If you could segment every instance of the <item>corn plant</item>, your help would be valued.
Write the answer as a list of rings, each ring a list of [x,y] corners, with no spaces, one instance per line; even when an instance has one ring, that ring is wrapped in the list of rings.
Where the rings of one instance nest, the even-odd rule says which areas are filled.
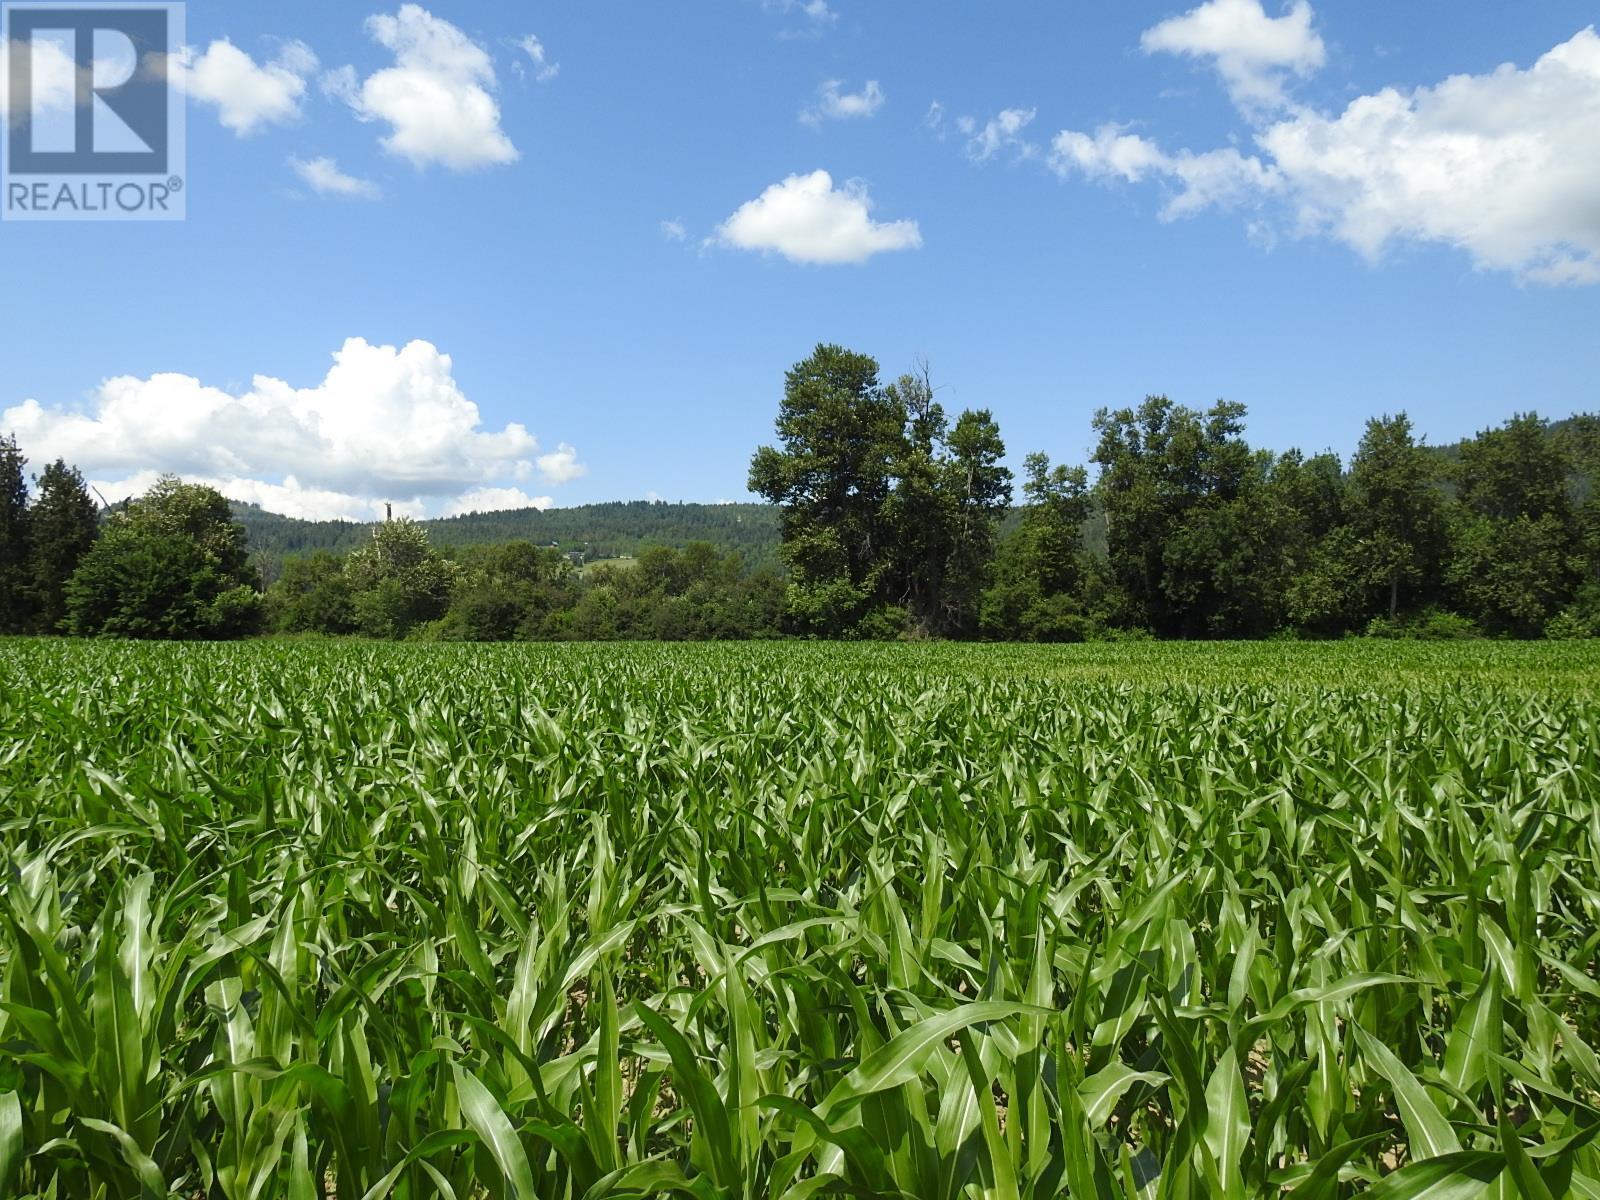
[[[335,643],[172,646],[0,641],[0,1196],[68,1198],[787,1197],[830,1195],[1178,1200],[1600,1196],[1600,650],[1582,645],[908,646],[387,646]]]

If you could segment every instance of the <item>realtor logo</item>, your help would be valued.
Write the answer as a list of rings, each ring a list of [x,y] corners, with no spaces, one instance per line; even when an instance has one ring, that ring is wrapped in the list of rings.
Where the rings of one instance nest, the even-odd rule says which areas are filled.
[[[181,89],[168,68],[183,46],[183,5],[179,3],[18,3],[0,4],[0,48],[4,53],[4,158],[0,165],[0,215],[9,220],[70,219],[172,220],[184,217],[184,110]]]

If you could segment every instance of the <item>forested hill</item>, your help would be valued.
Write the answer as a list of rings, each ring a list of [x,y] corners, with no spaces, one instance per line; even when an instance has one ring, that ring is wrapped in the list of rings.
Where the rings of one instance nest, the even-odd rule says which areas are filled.
[[[523,539],[542,545],[558,542],[564,549],[584,550],[591,559],[629,556],[650,545],[681,547],[700,540],[743,555],[747,566],[774,565],[778,543],[777,509],[761,503],[712,504],[629,501],[592,504],[546,510],[527,509],[486,512],[420,522],[435,547],[501,543]],[[235,517],[247,530],[251,551],[270,578],[283,558],[323,550],[343,553],[363,545],[371,536],[371,525],[345,521],[311,521],[285,517],[249,504],[233,503]]]

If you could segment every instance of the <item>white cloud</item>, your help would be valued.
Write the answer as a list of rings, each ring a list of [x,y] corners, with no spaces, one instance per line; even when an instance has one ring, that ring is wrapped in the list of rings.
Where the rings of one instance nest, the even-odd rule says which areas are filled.
[[[500,126],[500,109],[492,94],[497,82],[489,52],[455,26],[415,4],[404,4],[395,15],[374,15],[367,20],[368,33],[395,56],[395,64],[360,80],[353,67],[342,67],[324,76],[323,90],[347,102],[361,119],[387,122],[392,131],[380,141],[385,149],[420,168],[435,164],[463,171],[516,161],[518,152]]]
[[[1551,50],[1525,71],[1508,64],[1484,75],[1456,75],[1437,85],[1406,92],[1391,88],[1354,100],[1337,118],[1303,111],[1260,132],[1256,140],[1291,184],[1298,230],[1330,233],[1373,260],[1391,243],[1405,239],[1450,244],[1466,250],[1479,267],[1512,271],[1537,283],[1594,283],[1600,275],[1600,43],[1592,26]]]
[[[681,220],[673,219],[665,219],[660,222],[660,229],[663,236],[671,241],[682,242],[687,238],[687,229]]]
[[[815,126],[826,120],[840,120],[871,117],[882,107],[885,97],[877,80],[868,80],[861,91],[853,93],[842,92],[843,81],[830,79],[819,85],[817,103],[801,111],[800,116],[802,122]]]
[[[860,262],[880,252],[919,248],[923,240],[914,219],[880,223],[871,218],[873,203],[861,181],[847,181],[836,189],[828,171],[818,170],[806,175],[792,175],[766,189],[761,196],[742,205],[718,228],[715,240],[722,244],[749,250],[775,251],[794,262],[824,264]]]
[[[1313,12],[1308,0],[1295,0],[1282,17],[1269,17],[1259,0],[1208,0],[1182,16],[1171,18],[1144,32],[1140,45],[1146,53],[1164,52],[1212,60],[1235,100],[1244,105],[1272,105],[1282,102],[1284,72],[1308,77],[1326,62],[1326,48],[1318,32],[1312,28]]]
[[[945,107],[941,101],[935,99],[930,104],[922,120],[922,126],[931,131],[942,141],[945,136],[944,124],[945,120]]]
[[[1036,154],[1038,148],[1023,137],[1023,132],[1036,116],[1036,109],[1005,109],[979,129],[971,118],[966,118],[960,123],[969,136],[965,147],[967,155],[975,161],[985,161],[1004,149],[1012,149],[1019,158],[1028,158]]]
[[[32,64],[33,112],[71,110],[76,102],[76,66],[61,41],[45,37],[35,38],[31,48],[33,56]],[[0,38],[0,118],[7,118],[10,91],[9,70],[12,43]]]
[[[299,118],[307,79],[317,69],[317,57],[303,42],[287,42],[274,60],[259,65],[250,55],[224,38],[213,41],[204,52],[197,54],[194,47],[184,47],[171,61],[171,69],[193,99],[216,106],[221,124],[243,137],[266,125],[287,123]]]
[[[587,466],[578,461],[576,448],[566,443],[560,443],[556,451],[538,456],[537,463],[539,473],[546,482],[559,486],[587,474]]]
[[[546,82],[556,77],[560,70],[560,64],[549,59],[547,51],[538,37],[529,34],[514,43],[519,49],[523,50],[532,62],[534,79],[538,82]],[[517,66],[518,72],[522,71],[522,65],[518,61]]]
[[[1211,205],[1225,207],[1257,200],[1264,194],[1276,191],[1283,185],[1281,174],[1255,157],[1247,157],[1230,147],[1197,154],[1184,150],[1170,155],[1153,142],[1114,125],[1104,125],[1092,136],[1078,131],[1063,131],[1052,140],[1049,164],[1063,178],[1077,172],[1092,180],[1137,183],[1151,177],[1163,178],[1176,188],[1160,212],[1165,221],[1189,215]]]
[[[1434,243],[1464,250],[1479,269],[1507,271],[1525,282],[1553,285],[1600,284],[1600,87],[1600,38],[1589,26],[1523,69],[1508,63],[1482,75],[1455,75],[1434,86],[1387,89],[1355,99],[1335,116],[1303,107],[1256,127],[1254,156],[1232,148],[1168,153],[1153,142],[1107,125],[1092,135],[1068,130],[1054,138],[1050,163],[1059,172],[1103,180],[1160,179],[1177,190],[1163,210],[1164,218],[1187,215],[1209,206],[1260,204],[1276,223],[1301,236],[1331,236],[1375,263],[1395,243]],[[1273,224],[1256,218],[1253,228],[1270,230]]]
[[[420,519],[432,515],[420,499],[390,501],[302,485],[293,475],[278,483],[221,475],[190,473],[184,476],[185,481],[213,487],[231,499],[254,504],[280,515],[310,520],[335,520],[366,521],[385,515],[385,503],[391,504],[394,515]],[[160,478],[162,472],[146,469],[115,479],[88,478],[90,485],[112,503],[142,495]]]
[[[349,175],[340,170],[335,160],[329,157],[324,156],[306,160],[291,156],[288,160],[289,165],[307,185],[320,194],[329,194],[365,198],[377,198],[380,194],[378,187],[370,181]]]
[[[411,506],[403,511],[436,513],[483,489],[510,488],[539,474],[558,483],[582,473],[575,451],[563,442],[552,455],[539,456],[537,439],[519,422],[485,430],[479,409],[457,386],[451,358],[423,340],[398,348],[351,338],[341,347],[323,381],[310,388],[296,388],[279,379],[258,374],[247,391],[235,394],[179,373],[116,377],[101,383],[84,412],[42,405],[32,398],[0,413],[0,428],[14,431],[41,462],[60,457],[77,465],[93,480],[125,482],[151,472],[171,471],[216,485],[228,495],[303,516],[374,515],[386,500]],[[113,500],[130,493],[113,484],[101,488]]]
[[[464,494],[449,505],[441,514],[445,516],[463,515],[469,513],[534,508],[542,511],[554,507],[554,499],[549,496],[534,496],[514,487],[478,488]]]

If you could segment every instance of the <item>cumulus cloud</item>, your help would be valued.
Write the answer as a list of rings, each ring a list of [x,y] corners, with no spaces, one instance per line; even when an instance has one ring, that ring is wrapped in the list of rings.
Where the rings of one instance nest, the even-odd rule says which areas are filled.
[[[341,171],[334,159],[324,156],[306,160],[291,156],[287,162],[306,185],[318,193],[363,198],[377,198],[380,192],[377,186],[370,181],[349,175]]]
[[[759,197],[742,205],[718,228],[715,241],[727,246],[780,254],[794,262],[821,264],[861,262],[881,252],[919,248],[923,241],[916,221],[875,222],[871,216],[873,204],[863,183],[853,180],[836,187],[826,169],[803,175],[795,174],[767,188]]]
[[[560,70],[560,65],[549,58],[547,50],[538,37],[530,34],[513,43],[531,59],[533,76],[537,82],[546,82],[556,77]],[[524,69],[520,61],[515,65],[520,74]]]
[[[452,359],[424,340],[398,348],[351,338],[333,357],[333,365],[319,384],[304,389],[262,374],[242,393],[227,392],[186,374],[112,377],[98,387],[85,410],[48,407],[31,398],[0,413],[0,427],[14,432],[42,462],[60,457],[77,465],[113,499],[130,494],[144,474],[167,471],[211,483],[230,496],[298,516],[374,516],[391,500],[404,512],[440,513],[475,492],[482,497],[538,477],[559,483],[583,473],[575,451],[563,442],[554,453],[540,456],[537,440],[521,423],[510,423],[497,430],[484,428],[480,411],[454,381]]]
[[[1169,219],[1211,207],[1258,206],[1263,220],[1300,236],[1330,236],[1376,263],[1395,244],[1432,242],[1463,250],[1479,269],[1505,271],[1525,282],[1565,286],[1600,282],[1600,77],[1600,36],[1589,26],[1523,69],[1508,63],[1482,75],[1460,74],[1428,87],[1390,88],[1354,99],[1339,113],[1301,107],[1253,123],[1254,154],[1230,147],[1199,152],[1163,150],[1158,143],[1111,125],[1090,134],[1066,129],[1054,138],[1049,162],[1059,173],[1104,181],[1158,180],[1173,191],[1161,213]]]
[[[678,242],[686,240],[688,231],[683,221],[675,219],[663,219],[659,225],[662,235],[668,240]]]
[[[868,80],[861,91],[852,93],[842,91],[843,81],[831,79],[819,84],[817,104],[801,110],[800,117],[802,122],[818,127],[824,120],[842,120],[871,117],[882,107],[885,97],[877,80]]]
[[[971,118],[964,118],[960,123],[963,131],[969,135],[965,148],[967,155],[975,161],[986,161],[1004,150],[1011,150],[1020,158],[1028,158],[1037,153],[1037,147],[1023,137],[1024,131],[1036,116],[1036,109],[1013,108],[1004,110],[979,128]]]
[[[1169,53],[1210,60],[1237,102],[1248,105],[1273,105],[1282,101],[1284,74],[1291,72],[1304,78],[1325,64],[1326,48],[1319,33],[1312,27],[1313,11],[1308,0],[1296,0],[1281,17],[1268,16],[1260,0],[1209,0],[1183,15],[1166,20],[1143,33],[1140,46],[1147,53]]]
[[[545,481],[554,485],[564,484],[582,476],[587,473],[587,467],[578,460],[576,448],[566,443],[560,443],[554,452],[540,455],[536,461],[540,475]]]
[[[1409,239],[1454,245],[1468,252],[1479,267],[1511,271],[1529,280],[1548,283],[1600,282],[1600,69],[1600,39],[1591,26],[1545,54],[1526,70],[1507,64],[1484,75],[1456,75],[1437,85],[1406,91],[1390,88],[1354,100],[1336,118],[1306,111],[1267,127],[1255,139],[1290,184],[1298,227],[1305,232],[1328,232],[1374,260],[1393,242]]]
[[[461,171],[514,162],[520,155],[500,126],[500,109],[492,93],[498,83],[488,50],[453,25],[415,4],[404,4],[395,15],[375,15],[367,19],[367,30],[374,40],[394,54],[395,64],[361,80],[353,67],[346,66],[328,73],[323,80],[324,91],[346,102],[364,120],[386,122],[392,131],[380,141],[386,150],[420,168],[435,164]]]
[[[184,47],[171,61],[171,70],[193,99],[216,107],[221,123],[241,136],[249,135],[265,125],[288,123],[299,118],[308,78],[317,70],[317,57],[303,42],[288,41],[272,61],[260,63],[225,38],[213,41],[203,53],[197,53],[194,47]]]
[[[554,499],[549,496],[535,496],[513,487],[473,489],[452,502],[440,515],[449,516],[463,515],[469,513],[533,508],[543,510],[554,507]]]
[[[43,36],[34,39],[32,47],[32,111],[36,113],[69,111],[76,104],[76,66],[62,41]],[[9,67],[12,50],[9,40],[0,39],[0,118],[10,118],[8,109],[10,92]]]

